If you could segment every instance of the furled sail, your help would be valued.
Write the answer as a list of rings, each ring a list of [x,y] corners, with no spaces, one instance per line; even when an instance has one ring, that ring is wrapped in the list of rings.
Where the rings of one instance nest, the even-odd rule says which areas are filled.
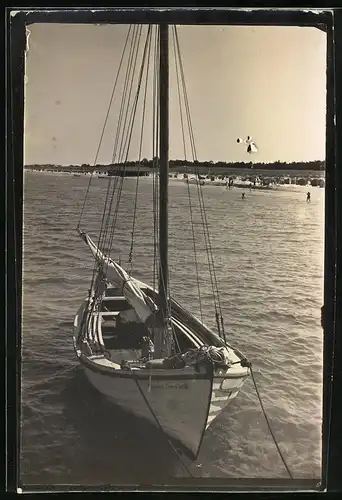
[[[153,315],[157,312],[157,308],[155,304],[139,287],[136,283],[121,266],[104,254],[101,251],[89,236],[83,232],[79,232],[80,236],[86,243],[88,245],[96,260],[101,267],[103,273],[110,283],[118,287],[122,287],[123,293],[127,300],[134,309],[139,319],[145,323],[149,317]]]

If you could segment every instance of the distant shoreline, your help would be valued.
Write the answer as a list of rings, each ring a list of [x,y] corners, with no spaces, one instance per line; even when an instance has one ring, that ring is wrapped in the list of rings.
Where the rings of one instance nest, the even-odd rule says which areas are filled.
[[[259,172],[270,174],[273,172],[280,172],[283,174],[293,175],[297,172],[315,172],[324,176],[325,170],[325,161],[320,161],[287,163],[283,162],[263,163],[255,163],[233,162],[229,163],[223,162],[195,162],[176,160],[170,160],[169,165],[169,169],[171,173],[194,173],[219,175],[250,172],[248,173]],[[106,165],[100,164],[93,166],[88,164],[63,166],[59,165],[47,164],[41,165],[35,164],[33,165],[25,165],[23,169],[30,170],[37,170],[57,172],[85,173],[96,172],[100,174],[108,173],[113,174],[118,170],[123,168],[123,164],[116,164]],[[147,174],[153,172],[153,161],[144,159],[140,163],[132,161],[125,164],[125,170],[128,172],[138,172]]]

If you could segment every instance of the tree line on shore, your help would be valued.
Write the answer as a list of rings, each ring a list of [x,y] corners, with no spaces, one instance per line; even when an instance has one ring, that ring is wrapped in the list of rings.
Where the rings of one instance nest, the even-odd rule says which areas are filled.
[[[198,168],[204,168],[208,169],[213,168],[218,169],[222,168],[239,169],[246,169],[250,168],[264,170],[300,170],[325,171],[325,162],[319,160],[307,162],[292,162],[290,163],[278,161],[269,163],[257,162],[230,162],[220,161],[216,162],[210,161],[193,161],[176,159],[169,161],[169,169],[175,169],[185,167],[197,169]],[[34,169],[42,169],[61,170],[76,169],[80,171],[103,170],[110,171],[122,167],[124,164],[98,164],[94,166],[89,164],[61,166],[54,164],[46,164],[44,165],[26,165],[25,168]],[[140,166],[150,170],[157,164],[158,159],[149,160],[145,158],[140,161],[129,161],[125,162],[125,166],[138,168]]]

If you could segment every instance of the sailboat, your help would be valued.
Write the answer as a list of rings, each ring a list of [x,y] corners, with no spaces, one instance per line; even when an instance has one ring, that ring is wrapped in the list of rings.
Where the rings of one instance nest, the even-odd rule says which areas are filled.
[[[99,222],[100,232],[97,243],[81,226],[81,219],[85,210],[83,205],[77,231],[94,258],[94,269],[89,290],[74,319],[73,342],[75,353],[92,385],[114,403],[126,411],[148,421],[160,430],[173,445],[194,461],[198,457],[205,432],[232,399],[236,397],[250,374],[251,364],[241,352],[226,341],[223,317],[217,290],[214,290],[216,328],[209,328],[201,319],[187,310],[170,292],[169,265],[168,197],[169,159],[169,49],[170,25],[162,24],[147,27],[141,65],[132,106],[132,118],[143,87],[144,75],[146,70],[146,89],[149,72],[153,74],[153,127],[154,169],[153,180],[156,184],[154,194],[154,224],[151,228],[155,237],[153,282],[141,281],[128,269],[132,262],[132,251],[125,267],[118,256],[113,256],[115,244],[115,230],[121,193],[123,188],[126,153],[118,153],[118,164],[122,165],[122,175],[109,179],[102,218]],[[136,46],[142,39],[142,26],[129,26],[124,53],[130,45],[126,72],[133,82],[133,61],[137,60]],[[178,58],[178,71],[183,72],[177,28],[172,26],[174,50]],[[120,125],[116,132],[125,138],[133,136],[124,130],[123,112],[119,117]],[[202,209],[203,230],[210,248],[208,225]],[[128,107],[128,83],[123,92]],[[211,274],[215,276],[211,253]],[[154,71],[147,63],[154,60]]]

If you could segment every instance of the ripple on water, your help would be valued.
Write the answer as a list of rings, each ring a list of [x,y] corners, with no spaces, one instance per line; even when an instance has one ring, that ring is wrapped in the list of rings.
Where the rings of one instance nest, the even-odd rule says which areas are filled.
[[[141,482],[173,476],[184,476],[184,471],[154,429],[128,416],[109,403],[91,388],[75,360],[71,338],[73,318],[88,289],[93,267],[90,253],[74,231],[87,179],[36,173],[25,178],[24,266],[22,377],[22,441],[21,476],[25,484],[90,483]],[[229,342],[241,349],[252,360],[255,377],[274,431],[287,462],[296,477],[316,477],[320,476],[322,373],[322,336],[319,310],[323,295],[323,190],[317,190],[315,203],[303,206],[303,194],[292,190],[249,195],[247,204],[241,204],[239,192],[209,188],[204,191],[214,255],[225,327]],[[206,477],[286,477],[286,472],[270,435],[250,379],[239,395],[207,430],[197,464],[191,466],[194,473]],[[183,183],[170,183],[170,277],[171,291],[182,304],[198,313],[195,261],[188,259],[193,246],[192,233],[188,231],[187,188]],[[147,179],[139,182],[139,193],[144,199],[135,242],[133,266],[137,277],[151,282],[153,240],[149,232],[153,225],[150,197],[152,183]],[[196,224],[196,245],[205,324],[215,329],[215,316],[210,301],[211,283],[203,236]],[[135,181],[124,183],[123,209],[114,243],[117,256],[127,260],[131,241],[125,237],[131,225]],[[96,240],[103,186],[99,182],[91,199],[91,210],[85,210],[83,225]],[[198,206],[194,203],[195,221],[200,220]]]

